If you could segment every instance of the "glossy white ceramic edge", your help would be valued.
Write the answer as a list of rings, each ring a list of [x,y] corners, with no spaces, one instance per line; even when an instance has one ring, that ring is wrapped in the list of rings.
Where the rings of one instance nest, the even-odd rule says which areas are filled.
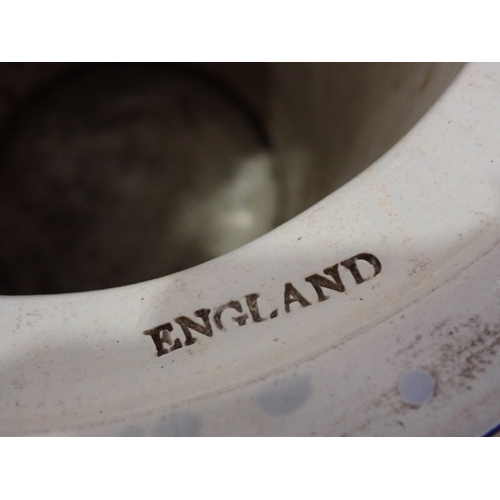
[[[382,158],[348,184],[283,226],[230,254],[172,276],[112,290],[67,295],[0,298],[1,335],[0,434],[205,435],[403,435],[483,434],[500,419],[500,353],[500,314],[496,306],[500,293],[499,246],[500,200],[499,141],[500,65],[470,64],[415,128]],[[322,302],[305,278],[332,266],[361,253],[374,254],[383,266],[380,274],[358,285],[345,265],[338,267],[346,292],[322,289],[329,299]],[[193,312],[208,307],[214,336],[208,337],[193,330],[196,342],[158,357],[152,337],[143,332],[169,321],[173,327],[171,339],[186,342],[176,318],[185,316],[202,323]],[[249,314],[245,296],[259,293],[258,308],[265,321],[256,322],[249,317],[243,327],[231,320],[239,314],[228,309],[222,316],[224,331],[214,325],[214,310],[230,301],[240,301],[243,312]],[[412,394],[404,393],[401,377],[425,375],[421,389],[430,391],[425,403],[412,404]],[[284,284],[291,283],[311,305],[292,302],[289,314],[284,309]],[[365,278],[370,276],[371,266],[359,260],[359,268]],[[268,317],[277,308],[277,318]]]

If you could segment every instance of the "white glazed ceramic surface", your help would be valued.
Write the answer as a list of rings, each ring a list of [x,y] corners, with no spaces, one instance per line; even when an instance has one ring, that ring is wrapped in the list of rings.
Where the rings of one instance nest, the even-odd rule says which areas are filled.
[[[396,146],[356,178],[297,217],[242,248],[194,268],[153,281],[110,290],[63,295],[0,298],[1,336],[0,417],[2,434],[165,435],[482,435],[500,421],[500,276],[499,261],[500,185],[500,140],[500,65],[472,64],[467,66],[433,108]]]

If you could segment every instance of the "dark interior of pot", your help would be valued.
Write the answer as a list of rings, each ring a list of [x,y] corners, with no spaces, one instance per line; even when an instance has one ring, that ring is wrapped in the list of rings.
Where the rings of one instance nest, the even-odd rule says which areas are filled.
[[[416,123],[451,83],[463,65],[439,63],[403,64],[266,63],[182,64],[22,64],[0,64],[0,295],[22,295],[88,291],[136,283],[180,271],[229,252],[268,232],[342,186],[382,155]]]

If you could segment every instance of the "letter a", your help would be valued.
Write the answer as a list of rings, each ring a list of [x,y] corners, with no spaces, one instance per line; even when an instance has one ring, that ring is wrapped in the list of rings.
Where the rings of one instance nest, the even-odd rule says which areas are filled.
[[[297,289],[290,283],[285,283],[284,298],[285,310],[288,314],[290,311],[290,304],[294,302],[299,302],[303,308],[311,305],[309,301],[299,293]]]

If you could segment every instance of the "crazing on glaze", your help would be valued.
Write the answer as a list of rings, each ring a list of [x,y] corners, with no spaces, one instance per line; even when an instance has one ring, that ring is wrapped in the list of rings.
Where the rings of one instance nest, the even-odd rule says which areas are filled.
[[[269,318],[262,318],[257,302],[261,294],[251,293],[245,296],[243,300],[232,300],[214,309],[212,317],[212,309],[204,308],[194,311],[194,315],[202,321],[198,322],[184,315],[175,318],[173,322],[181,329],[185,339],[183,344],[180,338],[173,339],[171,334],[174,330],[173,324],[168,322],[144,331],[144,335],[151,337],[157,350],[157,356],[161,356],[170,352],[195,343],[197,339],[191,332],[195,332],[212,338],[214,329],[212,323],[220,330],[225,330],[223,319],[223,313],[227,310],[233,310],[238,314],[230,319],[239,326],[244,326],[250,317],[253,323],[257,323],[276,318],[279,310],[275,309],[270,313]],[[339,263],[351,272],[357,286],[381,273],[382,266],[379,259],[372,254],[366,253],[361,253]],[[304,281],[314,288],[319,302],[327,301],[329,298],[322,289],[329,289],[343,294],[346,290],[338,271],[339,264],[333,266],[322,271],[328,278],[317,273],[306,277]],[[283,300],[285,313],[291,313],[290,307],[295,301],[304,308],[312,305],[290,281],[284,284]],[[357,265],[358,260],[363,260],[373,266],[374,272],[372,276],[363,277]],[[247,313],[243,306],[242,302],[246,305]]]

